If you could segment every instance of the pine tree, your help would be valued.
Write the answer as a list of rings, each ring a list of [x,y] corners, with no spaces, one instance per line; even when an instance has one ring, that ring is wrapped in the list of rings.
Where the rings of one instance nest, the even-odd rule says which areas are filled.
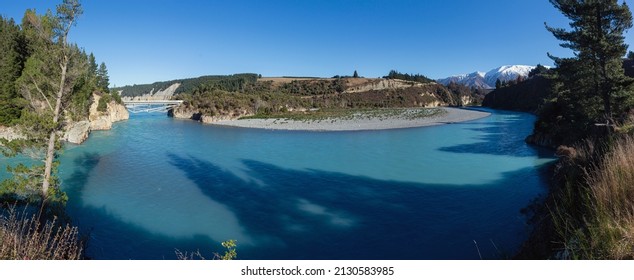
[[[356,70],[355,70],[353,74],[353,78],[359,78],[359,76]]]
[[[571,30],[560,28],[546,27],[556,38],[562,41],[561,46],[573,50],[576,56],[572,58],[560,58],[549,55],[554,61],[557,66],[557,81],[559,96],[570,102],[569,113],[575,114],[580,118],[586,118],[590,121],[603,121],[609,123],[613,123],[613,117],[620,117],[626,107],[629,96],[625,89],[628,82],[622,68],[622,59],[627,49],[624,39],[623,33],[632,26],[632,15],[626,3],[619,4],[617,0],[549,0],[564,15],[571,20],[570,24]],[[597,103],[602,105],[597,108]]]
[[[108,92],[109,84],[109,80],[108,71],[106,67],[105,63],[102,62],[99,66],[99,67],[96,73],[97,75],[97,88],[102,91],[104,92]]]

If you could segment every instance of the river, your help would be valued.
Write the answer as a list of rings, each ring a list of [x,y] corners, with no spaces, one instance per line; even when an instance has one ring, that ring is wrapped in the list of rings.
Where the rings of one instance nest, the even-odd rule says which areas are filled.
[[[531,132],[534,116],[515,112],[492,111],[492,116],[469,122],[430,127],[374,131],[328,132],[276,131],[213,126],[151,114],[133,114],[130,120],[114,124],[113,130],[93,132],[87,142],[79,146],[68,145],[61,156],[60,177],[69,198],[67,209],[74,223],[89,235],[86,255],[96,259],[175,259],[175,251],[199,251],[207,257],[222,251],[219,242],[230,239],[237,240],[238,259],[497,259],[511,257],[527,237],[530,229],[522,210],[534,199],[547,191],[545,169],[553,160],[551,151],[529,147],[522,139]]]

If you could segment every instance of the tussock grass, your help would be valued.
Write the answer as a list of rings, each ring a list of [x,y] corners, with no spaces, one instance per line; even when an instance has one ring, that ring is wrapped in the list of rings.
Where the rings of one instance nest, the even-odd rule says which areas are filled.
[[[43,224],[39,221],[35,215],[28,217],[25,212],[18,213],[13,206],[6,214],[0,216],[0,259],[7,260],[75,260],[82,259],[83,247],[79,239],[79,235],[77,227],[72,227],[68,225],[58,225],[56,218]]]
[[[625,136],[615,141],[605,149],[597,149],[593,144],[586,144],[571,150],[566,156],[568,172],[563,172],[567,177],[559,193],[559,198],[551,209],[555,228],[563,241],[564,248],[558,254],[558,258],[587,259],[634,259],[634,136]]]

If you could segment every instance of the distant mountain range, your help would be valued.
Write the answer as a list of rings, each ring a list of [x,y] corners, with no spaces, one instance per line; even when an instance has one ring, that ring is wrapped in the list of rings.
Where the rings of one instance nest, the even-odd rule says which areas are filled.
[[[469,74],[457,75],[442,79],[438,79],[437,82],[446,86],[447,85],[452,82],[465,85],[471,87],[490,89],[495,89],[495,84],[498,79],[503,82],[515,80],[520,76],[524,77],[528,77],[529,72],[537,66],[517,65],[506,65],[491,70],[487,72],[474,72]]]

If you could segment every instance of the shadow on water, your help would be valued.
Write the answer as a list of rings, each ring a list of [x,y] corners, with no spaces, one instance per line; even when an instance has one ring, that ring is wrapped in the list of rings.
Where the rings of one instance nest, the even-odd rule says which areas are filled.
[[[533,126],[532,122],[528,122],[523,118],[514,116],[520,113],[505,113],[496,111],[496,116],[502,118],[493,122],[487,121],[476,121],[457,124],[467,130],[478,132],[477,142],[473,143],[439,148],[440,151],[456,153],[470,153],[496,155],[519,157],[532,157],[536,156],[542,158],[553,157],[553,151],[550,149],[528,145],[524,140],[531,133]]]
[[[474,240],[479,241],[479,248],[484,258],[499,258],[512,253],[526,237],[526,218],[518,209],[543,190],[535,190],[537,176],[534,168],[527,168],[504,175],[503,179],[489,185],[464,186],[423,184],[380,180],[338,173],[315,170],[292,170],[257,161],[243,160],[249,174],[259,182],[245,180],[211,162],[191,156],[187,157],[169,154],[170,163],[184,172],[207,197],[226,205],[234,213],[247,232],[258,239],[258,247],[239,248],[242,257],[252,259],[479,259]]]
[[[177,168],[208,198],[224,205],[236,216],[242,228],[255,241],[253,246],[242,245],[238,239],[238,257],[242,259],[479,259],[478,248],[485,259],[501,258],[513,254],[528,235],[527,217],[519,212],[543,191],[543,178],[539,174],[546,167],[529,167],[503,174],[496,182],[460,186],[390,181],[321,170],[289,169],[255,160],[242,160],[245,173],[258,180],[245,179],[213,162],[199,157],[168,154],[168,164]],[[73,172],[63,182],[71,198],[67,207],[75,223],[85,232],[91,232],[87,253],[90,257],[100,259],[172,259],[176,257],[174,250],[191,251],[200,250],[206,256],[223,251],[218,245],[222,240],[214,240],[207,236],[198,235],[186,238],[175,238],[155,233],[112,213],[105,207],[89,206],[82,198],[93,171],[99,164],[103,165],[105,155],[85,153],[75,159]],[[497,123],[477,122],[458,124],[467,129],[485,132],[477,143],[440,148],[444,151],[458,153],[482,153],[526,157],[536,155],[520,140],[508,138],[521,133],[511,131],[520,123],[511,117]]]
[[[82,196],[92,170],[99,164],[101,157],[98,153],[85,153],[74,160],[75,168],[72,174],[64,180],[65,190],[71,198],[67,205],[67,211],[72,216],[73,224],[79,227],[82,234],[88,235],[86,255],[88,258],[101,259],[176,259],[175,249],[192,252],[198,250],[205,256],[211,258],[214,252],[221,252],[222,250],[217,241],[212,240],[205,236],[196,235],[191,238],[183,239],[171,238],[153,233],[133,224],[122,221],[121,217],[112,214],[103,207],[99,208],[85,205]]]

